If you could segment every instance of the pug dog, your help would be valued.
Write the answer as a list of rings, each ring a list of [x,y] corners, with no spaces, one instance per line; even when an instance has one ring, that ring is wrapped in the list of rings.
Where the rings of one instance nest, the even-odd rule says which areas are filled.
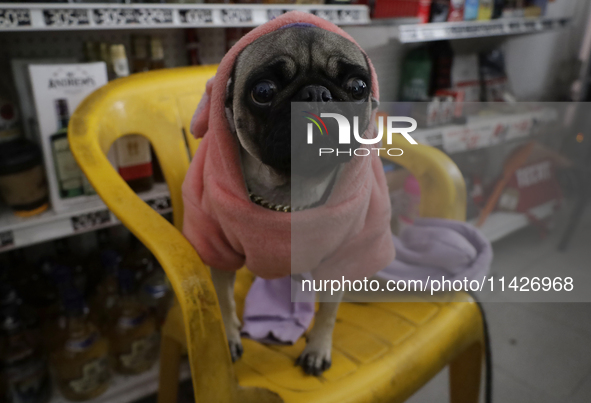
[[[246,47],[237,58],[232,77],[227,86],[226,95],[226,118],[238,140],[244,179],[250,192],[270,205],[291,206],[291,211],[311,208],[325,201],[342,166],[351,158],[334,156],[323,159],[320,168],[311,173],[306,171],[307,163],[294,164],[292,160],[291,117],[291,102],[320,103],[349,102],[367,105],[366,114],[362,119],[366,128],[377,102],[372,96],[371,73],[366,55],[353,43],[339,35],[313,26],[303,28],[296,26],[281,29],[262,36]],[[332,334],[342,293],[338,293],[330,302],[321,302],[312,328],[307,336],[307,344],[297,362],[307,374],[319,375],[331,366]],[[243,351],[240,338],[240,325],[233,296],[235,273],[212,268],[211,275],[218,297],[233,361],[239,359]],[[323,141],[336,141],[335,137]]]

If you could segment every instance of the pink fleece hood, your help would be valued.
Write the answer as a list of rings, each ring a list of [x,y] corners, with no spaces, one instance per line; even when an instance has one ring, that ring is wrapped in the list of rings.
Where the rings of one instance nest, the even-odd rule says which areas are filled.
[[[312,272],[316,279],[354,279],[372,275],[386,266],[394,259],[394,249],[389,224],[391,214],[387,187],[381,162],[378,156],[355,158],[346,165],[326,203],[311,209],[290,213],[272,211],[251,202],[245,185],[240,163],[238,140],[231,130],[226,118],[224,102],[226,87],[239,53],[257,38],[291,24],[310,24],[342,36],[350,41],[356,43],[348,34],[333,24],[310,14],[299,12],[289,12],[255,29],[246,35],[231,48],[220,64],[216,75],[207,85],[206,91],[194,115],[191,130],[196,137],[203,139],[192,161],[183,185],[184,215],[184,235],[190,241],[206,264],[221,270],[236,270],[245,265],[258,276],[268,279],[283,277],[295,273]],[[377,77],[370,61],[373,97],[379,99]],[[368,130],[376,130],[374,125]]]

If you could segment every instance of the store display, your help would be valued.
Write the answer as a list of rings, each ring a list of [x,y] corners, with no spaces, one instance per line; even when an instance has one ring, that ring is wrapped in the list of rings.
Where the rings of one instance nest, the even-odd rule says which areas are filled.
[[[0,401],[13,403],[14,402],[47,403],[51,395],[51,384],[47,365],[38,346],[30,340],[18,312],[18,307],[14,305],[8,305],[0,313]]]
[[[162,42],[160,38],[156,37],[151,37],[150,42],[150,70],[156,70],[165,68],[164,51]]]
[[[115,312],[111,318],[107,332],[110,345],[110,352],[114,367],[119,372],[125,374],[137,374],[149,370],[158,358],[159,337],[155,319],[146,307],[141,304],[135,293],[135,274],[129,269],[120,269],[118,273],[120,297],[116,306]]]
[[[429,21],[434,23],[445,22],[447,21],[450,10],[450,0],[433,0],[431,7]]]
[[[478,18],[479,12],[479,0],[465,0],[464,11],[464,20],[469,21],[475,20]]]
[[[67,125],[70,114],[86,96],[107,82],[106,66],[104,62],[89,63],[41,65],[29,65],[31,85],[35,106],[40,139],[49,186],[51,204],[53,209],[58,212],[68,210],[74,206],[92,201],[99,202],[98,195],[85,195],[85,190],[83,176],[71,154],[67,137]],[[93,193],[87,184],[86,193]]]
[[[514,98],[509,89],[509,83],[505,68],[504,54],[500,49],[496,49],[489,52],[479,54],[479,65],[482,90],[482,100],[490,102],[500,102],[513,101]]]
[[[450,7],[447,21],[452,22],[456,22],[465,20],[464,19],[464,12],[465,0],[450,0],[449,5],[450,3]]]
[[[90,306],[90,314],[93,321],[99,328],[102,332],[106,332],[108,328],[109,320],[114,314],[119,300],[118,272],[121,259],[118,253],[112,250],[104,250],[100,255],[101,264],[104,271],[104,276],[97,286],[91,299]]]
[[[198,35],[196,29],[188,29],[184,32],[186,32],[186,47],[189,60],[189,65],[198,65],[202,64],[200,58],[199,49],[200,45]]]
[[[115,141],[113,147],[116,161],[116,165],[121,176],[135,192],[141,192],[150,190],[154,183],[151,149],[149,141],[144,136],[133,134],[129,134]],[[117,45],[111,45],[110,52],[110,56],[113,67],[113,71],[116,78],[127,77],[130,73],[124,45]],[[151,44],[158,52],[158,44]],[[160,42],[159,50],[162,50]],[[163,53],[159,53],[158,57]]]
[[[19,136],[20,136],[20,118],[16,104],[9,98],[8,94],[3,91],[0,94],[0,143],[5,141],[12,140]]]
[[[493,15],[494,4],[494,0],[480,0],[478,10],[478,14],[477,19],[481,21],[486,21],[491,19]]]
[[[67,128],[69,120],[69,109],[66,99],[59,99],[55,101],[55,108],[58,125],[58,130],[50,136],[51,145],[55,166],[55,171],[59,187],[60,198],[67,198],[76,197],[84,194],[83,182],[82,181],[83,174],[78,165],[70,149],[67,134]]]
[[[401,90],[400,95],[401,101],[424,101],[428,100],[430,91],[432,71],[432,61],[427,47],[421,47],[411,51],[407,54],[402,66],[401,81]]]
[[[84,401],[99,396],[107,390],[110,378],[109,349],[108,341],[103,337],[97,328],[88,318],[85,305],[81,295],[75,288],[64,291],[64,306],[66,314],[65,337],[60,347],[51,353],[51,362],[58,388],[65,398],[75,401]]]
[[[41,152],[38,146],[30,141],[21,138],[14,140],[0,143],[0,198],[19,216],[25,217],[44,212],[48,207],[48,190]]]
[[[144,72],[150,70],[150,65],[148,57],[148,37],[143,35],[134,35],[131,37],[132,45],[132,66],[131,71],[134,73]]]

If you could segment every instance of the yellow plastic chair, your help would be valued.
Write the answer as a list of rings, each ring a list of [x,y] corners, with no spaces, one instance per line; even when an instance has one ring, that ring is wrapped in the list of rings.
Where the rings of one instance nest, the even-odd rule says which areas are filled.
[[[208,270],[190,244],[181,234],[183,207],[181,185],[189,164],[189,151],[192,156],[199,144],[189,134],[190,119],[205,88],[206,80],[215,74],[215,65],[148,72],[116,80],[87,97],[72,116],[69,127],[69,141],[76,159],[93,186],[112,212],[151,250],[165,270],[179,301],[168,315],[162,334],[159,403],[174,403],[177,398],[180,360],[184,350],[188,352],[196,403],[331,402],[403,402],[446,366],[450,366],[451,399],[453,403],[477,403],[484,347],[482,319],[478,307],[468,295],[461,293],[452,294],[448,302],[341,304],[334,333],[332,367],[320,377],[307,376],[293,362],[306,344],[302,338],[294,346],[267,346],[244,338],[244,355],[236,364],[231,362],[218,303]],[[465,187],[458,169],[447,156],[435,149],[420,145],[411,146],[400,136],[392,146],[404,148],[404,155],[393,160],[407,168],[418,178],[422,192],[420,209],[422,216],[465,220]],[[140,134],[151,140],[170,190],[174,219],[173,226],[139,198],[110,165],[105,155],[113,142],[125,134]],[[236,284],[237,306],[241,305],[253,276],[241,269]]]

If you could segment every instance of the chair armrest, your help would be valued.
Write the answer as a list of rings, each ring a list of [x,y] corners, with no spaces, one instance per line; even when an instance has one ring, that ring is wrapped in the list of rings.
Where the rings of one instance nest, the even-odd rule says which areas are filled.
[[[99,142],[98,127],[98,118],[106,112],[100,105],[100,94],[93,94],[85,100],[75,112],[70,122],[68,135],[71,149],[82,170],[107,206],[121,221],[155,256],[164,269],[171,283],[182,310],[185,325],[188,351],[192,369],[193,385],[208,402],[229,402],[236,393],[236,383],[217,298],[209,272],[192,246],[176,228],[139,198],[130,188],[110,164]]]
[[[392,145],[382,145],[387,149],[399,148],[403,150],[403,155],[394,158],[381,151],[381,156],[408,169],[417,179],[421,188],[420,211],[421,217],[444,218],[465,221],[466,217],[466,189],[462,174],[453,161],[445,153],[435,148],[421,144],[411,145],[402,135],[394,135]],[[392,151],[392,154],[396,155],[400,152]]]

